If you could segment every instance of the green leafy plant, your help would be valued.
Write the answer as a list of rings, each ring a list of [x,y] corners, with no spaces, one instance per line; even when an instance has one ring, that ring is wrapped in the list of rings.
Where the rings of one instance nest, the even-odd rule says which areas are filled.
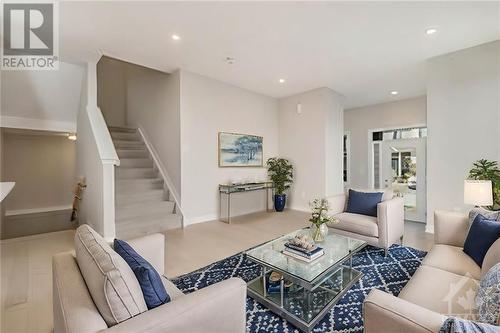
[[[498,161],[490,161],[485,159],[481,159],[473,163],[473,166],[469,172],[468,178],[472,180],[489,180],[492,182],[493,198],[493,205],[487,208],[494,210],[500,210],[500,170],[498,167]]]
[[[276,195],[280,195],[284,194],[285,190],[289,189],[293,181],[293,167],[289,161],[285,159],[281,158],[269,158],[266,163],[268,171],[268,174],[273,183],[274,183]]]

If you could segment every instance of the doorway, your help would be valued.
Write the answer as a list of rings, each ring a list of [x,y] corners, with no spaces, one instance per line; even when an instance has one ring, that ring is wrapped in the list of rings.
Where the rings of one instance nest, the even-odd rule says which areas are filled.
[[[380,184],[385,188],[390,188],[394,191],[394,195],[404,199],[405,219],[425,223],[426,221],[426,138],[414,138],[410,139],[400,139],[384,141],[381,142],[381,161],[380,166],[381,174],[381,180]]]

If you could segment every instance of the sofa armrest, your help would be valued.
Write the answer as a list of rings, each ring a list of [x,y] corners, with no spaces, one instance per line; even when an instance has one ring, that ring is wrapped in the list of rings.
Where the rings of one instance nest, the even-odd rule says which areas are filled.
[[[434,236],[435,244],[442,244],[463,247],[468,231],[469,226],[468,215],[463,213],[446,211],[438,211],[440,210],[434,212]]]
[[[363,304],[364,330],[365,333],[398,333],[402,332],[411,333],[437,333],[445,320],[445,316],[379,290],[374,289],[368,295]]]
[[[404,200],[400,197],[395,197],[395,198],[381,202],[377,206],[378,227],[379,243],[380,246],[386,249],[395,243],[399,243],[404,231]]]
[[[330,212],[329,210],[330,215],[335,215],[341,213],[345,211],[347,195],[345,194],[340,194],[328,197],[327,198],[329,204]]]
[[[128,244],[141,256],[149,262],[161,275],[165,275],[165,235],[158,233],[157,233],[129,240],[127,240]]]
[[[168,303],[143,313],[103,331],[107,333],[117,332],[144,332],[153,333],[157,332],[188,333],[208,332],[231,333],[244,333],[246,325],[246,284],[240,278],[231,278],[175,299]]]
[[[102,317],[94,303],[92,298],[88,291],[87,286],[77,264],[76,259],[72,253],[60,253],[53,256],[52,261],[53,298],[52,302],[53,306],[53,315],[54,333],[67,333],[78,332],[93,333],[107,328],[107,324]]]

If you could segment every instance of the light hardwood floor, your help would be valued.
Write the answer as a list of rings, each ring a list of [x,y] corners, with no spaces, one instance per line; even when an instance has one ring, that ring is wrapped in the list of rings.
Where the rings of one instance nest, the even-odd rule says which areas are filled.
[[[0,241],[1,272],[1,310],[0,314],[1,332],[52,332],[52,287],[51,258],[53,254],[73,250],[73,231],[63,231]],[[166,232],[166,276],[173,277],[187,273],[239,252],[297,229],[308,225],[308,213],[293,211],[286,211],[282,213],[258,213],[236,218],[229,224],[217,221],[197,224],[183,229],[174,230]],[[407,246],[428,250],[432,245],[432,235],[425,233],[423,224],[406,222],[404,242]]]

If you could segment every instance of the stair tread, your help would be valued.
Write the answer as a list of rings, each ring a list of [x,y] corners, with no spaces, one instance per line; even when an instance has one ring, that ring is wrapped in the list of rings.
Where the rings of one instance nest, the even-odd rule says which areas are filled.
[[[137,132],[137,128],[124,126],[108,126],[108,130],[111,132],[122,132],[133,133]]]
[[[116,221],[119,223],[123,221],[133,220],[140,218],[141,223],[150,216],[153,219],[161,218],[166,217],[174,213],[175,204],[173,202],[165,201],[157,201],[153,202],[145,202],[137,204],[129,205],[121,207],[116,213]]]
[[[179,220],[172,223],[167,224],[163,223],[153,224],[144,226],[140,226],[134,229],[126,229],[122,230],[117,225],[116,235],[117,233],[117,238],[124,239],[129,239],[147,235],[160,232],[163,232],[174,229],[178,229],[182,227],[182,222],[179,217]]]
[[[157,213],[153,213],[155,214],[150,214],[138,216],[124,218],[116,219],[116,223],[117,227],[119,226],[122,230],[127,229],[131,229],[135,227],[143,225],[160,223],[180,220],[181,216],[176,213],[165,214]]]
[[[119,183],[132,183],[145,182],[149,182],[153,183],[156,182],[163,182],[163,179],[156,177],[154,178],[139,178],[121,179],[117,179],[116,182]]]
[[[118,199],[132,197],[139,197],[148,195],[161,194],[159,193],[163,194],[164,190],[162,189],[149,189],[147,190],[139,191],[132,193],[128,192],[122,193],[116,193],[116,198]]]

